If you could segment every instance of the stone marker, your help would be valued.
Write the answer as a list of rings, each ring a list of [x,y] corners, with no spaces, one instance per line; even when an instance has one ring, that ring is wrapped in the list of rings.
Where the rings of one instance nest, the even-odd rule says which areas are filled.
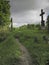
[[[38,39],[35,35],[34,40],[35,41],[33,42],[38,43]]]
[[[43,36],[43,40],[48,41],[48,37],[47,36]]]

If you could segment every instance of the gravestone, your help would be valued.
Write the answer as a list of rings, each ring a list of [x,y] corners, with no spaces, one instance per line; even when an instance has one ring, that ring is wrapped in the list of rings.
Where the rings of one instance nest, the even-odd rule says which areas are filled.
[[[45,22],[43,18],[43,15],[46,13],[42,11],[44,10],[42,8],[41,10],[41,15],[40,13],[41,19],[41,27],[44,28],[45,28]]]
[[[35,35],[34,40],[34,42],[37,43],[39,42],[37,37]]]
[[[47,36],[43,36],[43,40],[48,41],[48,37]]]
[[[43,36],[43,40],[47,43],[49,44],[49,37],[47,36]]]

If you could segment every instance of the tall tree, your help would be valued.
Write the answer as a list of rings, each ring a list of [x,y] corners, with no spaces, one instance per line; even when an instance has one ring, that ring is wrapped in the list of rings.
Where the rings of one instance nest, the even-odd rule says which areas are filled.
[[[9,1],[5,0],[0,0],[0,26],[4,26],[9,23],[10,19],[10,6]]]
[[[46,21],[47,25],[47,29],[49,33],[49,14],[47,17],[47,23]]]

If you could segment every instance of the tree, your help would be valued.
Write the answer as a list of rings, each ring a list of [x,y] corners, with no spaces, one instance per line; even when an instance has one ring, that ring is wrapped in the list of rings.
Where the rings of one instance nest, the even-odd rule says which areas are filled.
[[[10,6],[9,1],[5,0],[0,0],[0,26],[4,26],[8,24],[10,21]]]
[[[49,33],[49,14],[47,17],[47,23],[46,21],[47,25],[47,29]]]

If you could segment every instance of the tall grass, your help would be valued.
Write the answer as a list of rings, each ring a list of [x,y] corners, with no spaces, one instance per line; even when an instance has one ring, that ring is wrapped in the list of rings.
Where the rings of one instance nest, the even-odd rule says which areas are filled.
[[[12,34],[13,33],[8,33],[6,39],[4,41],[0,42],[0,65],[13,65],[14,64],[19,65],[19,57],[21,53],[19,47],[19,46]]]
[[[47,61],[49,58],[49,45],[44,39],[43,41],[43,36],[48,36],[49,38],[49,36],[46,32],[45,30],[40,30],[36,29],[36,28],[32,30],[33,29],[27,29],[26,27],[24,28],[20,27],[22,28],[19,28],[16,32],[15,30],[15,35],[14,36],[19,39],[19,40],[28,50],[29,51],[32,58],[32,63],[35,65],[45,65]],[[33,37],[37,37],[38,41],[39,42],[35,42],[34,40],[35,38]]]

